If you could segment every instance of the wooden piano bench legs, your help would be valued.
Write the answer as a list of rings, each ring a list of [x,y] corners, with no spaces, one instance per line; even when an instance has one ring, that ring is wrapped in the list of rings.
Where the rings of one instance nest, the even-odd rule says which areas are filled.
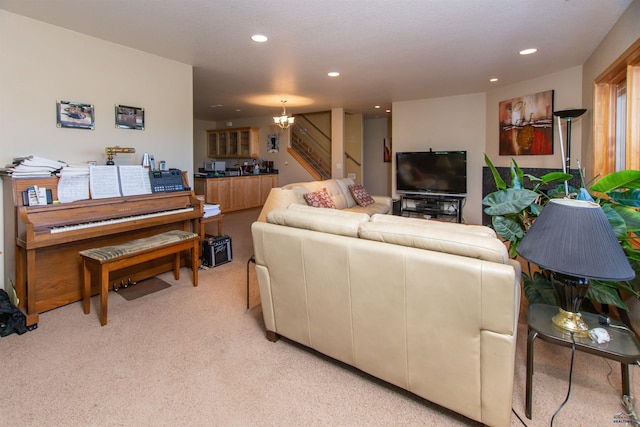
[[[91,273],[95,271],[100,280],[100,322],[103,327],[107,322],[107,310],[109,286],[109,276],[110,272],[139,264],[148,261],[164,257],[168,255],[174,255],[173,270],[175,279],[179,280],[180,258],[181,252],[188,250],[190,251],[194,287],[198,285],[199,253],[199,234],[178,230],[174,230],[149,237],[135,240],[112,246],[84,250],[79,252],[83,261],[83,306],[85,315],[90,313],[91,282]]]

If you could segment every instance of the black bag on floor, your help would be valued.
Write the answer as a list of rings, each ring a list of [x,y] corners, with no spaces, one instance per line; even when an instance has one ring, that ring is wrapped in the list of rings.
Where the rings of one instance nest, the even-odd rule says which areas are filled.
[[[20,335],[27,332],[25,315],[16,307],[12,304],[7,293],[4,289],[0,289],[0,337],[4,337],[13,333],[16,333]]]

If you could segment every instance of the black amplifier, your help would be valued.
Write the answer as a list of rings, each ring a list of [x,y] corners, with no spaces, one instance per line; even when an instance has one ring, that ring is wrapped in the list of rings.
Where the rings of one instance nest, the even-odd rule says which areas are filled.
[[[203,265],[211,267],[216,267],[220,265],[232,261],[232,253],[231,238],[225,234],[221,236],[209,237],[204,239],[202,243],[202,260]]]

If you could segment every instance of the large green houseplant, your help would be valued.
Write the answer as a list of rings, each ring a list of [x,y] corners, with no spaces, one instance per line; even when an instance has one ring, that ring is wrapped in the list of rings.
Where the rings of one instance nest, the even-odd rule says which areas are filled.
[[[587,298],[591,302],[612,305],[627,311],[627,307],[621,297],[621,291],[633,294],[636,298],[640,298],[640,251],[633,241],[640,241],[640,170],[625,170],[604,176],[587,189],[584,180],[580,189],[567,187],[570,198],[596,201],[602,207],[636,275],[632,281],[624,282],[612,282],[591,280]],[[510,257],[517,257],[517,247],[530,226],[549,200],[555,197],[565,197],[566,193],[564,181],[570,179],[571,175],[560,172],[554,172],[538,177],[523,172],[514,160],[512,160],[510,185],[506,184],[489,158],[485,154],[485,162],[492,172],[497,190],[487,195],[482,202],[486,207],[484,212],[491,216],[493,228],[500,237],[509,242]],[[550,282],[548,272],[542,271],[532,272],[530,264],[528,270],[523,272],[524,293],[530,303],[542,303],[558,305],[557,299]],[[549,190],[542,189],[556,183],[559,184]],[[525,180],[530,184],[526,189]],[[589,308],[590,304],[588,300],[585,305]]]

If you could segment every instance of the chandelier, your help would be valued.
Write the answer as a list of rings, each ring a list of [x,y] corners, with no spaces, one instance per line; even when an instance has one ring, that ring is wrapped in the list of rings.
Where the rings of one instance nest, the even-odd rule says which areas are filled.
[[[286,100],[282,100],[283,108],[281,116],[279,116],[273,117],[275,124],[279,126],[280,128],[285,129],[289,128],[294,122],[295,118],[292,116],[288,116],[286,112],[285,103],[286,105]]]

